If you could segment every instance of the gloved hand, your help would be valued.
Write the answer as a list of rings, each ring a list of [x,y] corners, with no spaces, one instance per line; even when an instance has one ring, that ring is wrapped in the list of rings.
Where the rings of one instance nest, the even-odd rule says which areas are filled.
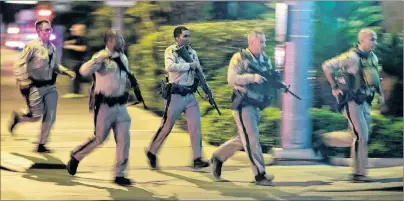
[[[97,55],[97,57],[93,60],[97,63],[101,62],[103,61],[111,56],[109,52],[105,51],[101,51],[103,52],[99,53],[99,55]]]

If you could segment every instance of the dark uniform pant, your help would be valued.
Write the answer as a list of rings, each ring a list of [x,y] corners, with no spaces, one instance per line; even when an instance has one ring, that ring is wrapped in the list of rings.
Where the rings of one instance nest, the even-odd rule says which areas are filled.
[[[255,176],[265,174],[265,165],[261,146],[259,142],[259,129],[260,113],[258,108],[251,106],[247,106],[237,110],[233,110],[233,116],[235,120],[237,125],[238,135],[229,140],[223,144],[216,150],[214,154],[220,161],[224,162],[238,151],[240,151],[244,149],[250,161],[251,167]]]

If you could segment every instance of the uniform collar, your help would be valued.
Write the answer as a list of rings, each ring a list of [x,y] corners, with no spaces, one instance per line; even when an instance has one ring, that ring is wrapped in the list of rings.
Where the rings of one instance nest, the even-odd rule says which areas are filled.
[[[359,44],[357,44],[355,48],[356,53],[362,58],[367,58],[371,55],[372,51],[365,51],[361,49],[360,48]]]
[[[53,46],[51,42],[49,41],[47,46],[45,46],[45,43],[39,38],[37,39],[39,43],[40,44],[44,47],[46,48],[51,47],[53,50]]]
[[[248,51],[253,59],[253,61],[258,62],[258,61],[262,62],[263,58],[263,56],[264,55],[260,54],[258,59],[260,60],[257,60],[257,59],[254,55],[249,49],[250,48],[245,48],[247,49],[247,53]]]
[[[115,51],[110,51],[106,46],[105,49],[109,54],[111,58],[116,58],[120,56],[120,53],[119,53]]]
[[[178,42],[175,42],[176,47],[178,50],[181,46]],[[185,46],[188,51],[190,51],[192,49],[190,45],[186,46]]]

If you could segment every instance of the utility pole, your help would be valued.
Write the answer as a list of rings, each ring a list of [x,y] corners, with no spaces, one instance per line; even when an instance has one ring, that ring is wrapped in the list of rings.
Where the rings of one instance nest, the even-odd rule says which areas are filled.
[[[290,90],[300,96],[303,100],[299,100],[289,94],[283,93],[282,102],[281,136],[282,138],[282,148],[274,148],[272,151],[273,158],[276,160],[286,160],[290,159],[307,160],[312,160],[316,158],[314,152],[311,147],[312,126],[310,113],[311,99],[311,91],[309,81],[309,70],[312,64],[312,42],[313,37],[312,20],[314,12],[314,2],[304,1],[287,1],[287,11],[287,32],[285,42],[285,53],[284,82],[290,85]]]
[[[112,22],[112,28],[117,30],[123,32],[124,11],[126,7],[131,7],[135,6],[137,2],[134,0],[106,0],[105,3],[108,6],[117,8],[116,9],[116,14]]]
[[[114,16],[114,20],[112,22],[112,28],[117,30],[121,32],[122,32],[123,24],[123,12],[124,8],[122,7],[116,7],[116,15]]]

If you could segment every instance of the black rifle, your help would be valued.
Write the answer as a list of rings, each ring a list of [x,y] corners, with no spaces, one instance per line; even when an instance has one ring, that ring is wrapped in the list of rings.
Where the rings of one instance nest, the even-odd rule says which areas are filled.
[[[122,62],[120,58],[121,57],[116,57],[118,58],[112,58],[112,60],[113,60],[117,63],[120,70],[126,72],[128,78],[134,91],[136,98],[139,102],[136,102],[134,103],[135,105],[142,101],[144,108],[144,109],[148,109],[148,108],[145,103],[145,102],[141,93],[140,87],[137,80],[133,74],[129,72],[128,71]]]
[[[207,83],[207,82],[202,72],[197,68],[195,70],[195,74],[198,79],[202,89],[207,96],[208,96],[208,100],[211,106],[213,106],[217,111],[220,116],[221,114],[221,113],[213,97],[213,94]],[[185,46],[182,47],[176,50],[177,54],[181,57],[187,62],[189,63],[194,62],[192,58],[190,57],[189,53],[186,49]]]
[[[295,97],[299,100],[301,100],[301,98],[289,90],[290,86],[290,85],[287,86],[283,81],[282,83],[281,78],[279,73],[274,70],[270,70],[264,71],[259,67],[256,66],[253,62],[249,62],[249,68],[256,73],[267,79],[268,82],[270,86],[276,89],[284,89],[285,94],[286,93],[289,93]]]

